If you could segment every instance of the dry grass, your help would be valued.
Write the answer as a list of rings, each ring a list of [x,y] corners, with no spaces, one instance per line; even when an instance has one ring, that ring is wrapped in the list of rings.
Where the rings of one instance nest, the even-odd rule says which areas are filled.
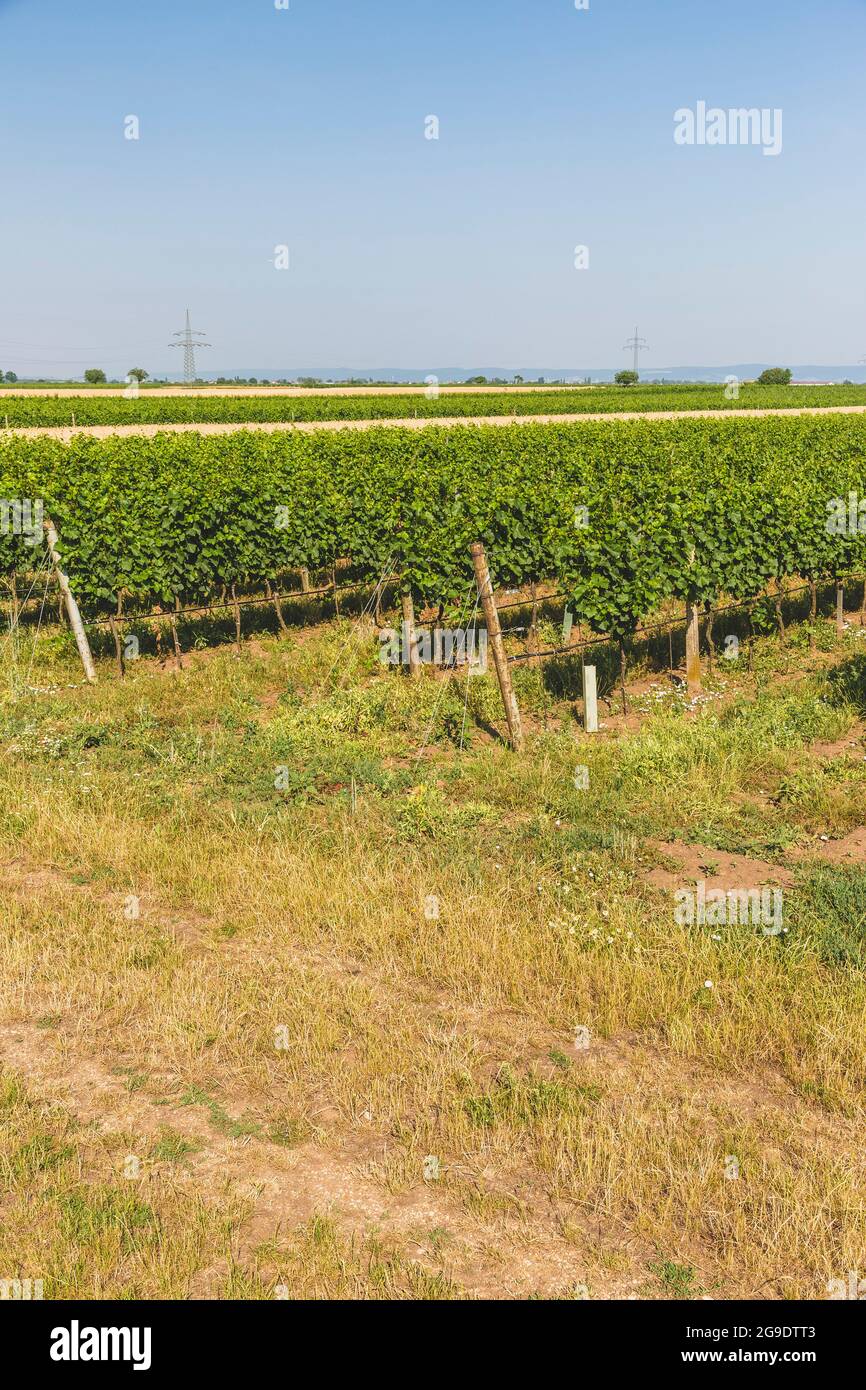
[[[471,690],[468,749],[458,750],[464,690],[381,670],[371,644],[344,646],[347,629],[252,643],[239,662],[224,648],[196,654],[181,673],[141,660],[121,686],[106,667],[96,690],[65,687],[78,676],[63,637],[42,639],[28,692],[6,652],[0,766],[0,1056],[3,1060],[0,1277],[43,1278],[47,1297],[513,1297],[820,1296],[826,1283],[866,1260],[863,1123],[866,887],[862,870],[818,867],[820,839],[861,825],[865,775],[857,699],[862,679],[853,632],[827,657],[848,683],[805,672],[808,654],[763,643],[753,676],[728,672],[724,696],[695,714],[676,707],[588,741],[535,674],[522,682],[532,730],[528,756],[518,761],[473,723],[497,710],[488,685]],[[794,873],[783,938],[738,925],[713,931],[676,925],[670,894],[648,882],[664,841],[678,838],[784,865]],[[574,765],[590,766],[590,790],[574,789]],[[590,1030],[589,1049],[574,1047],[579,1026]],[[276,769],[288,768],[288,790],[275,790]]]

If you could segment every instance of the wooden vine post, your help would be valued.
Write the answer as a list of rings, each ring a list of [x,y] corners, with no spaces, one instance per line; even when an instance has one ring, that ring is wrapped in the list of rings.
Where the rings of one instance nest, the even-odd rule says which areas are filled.
[[[74,636],[88,683],[93,684],[97,683],[97,676],[88,640],[77,604],[70,587],[68,579],[62,568],[58,549],[59,539],[55,528],[49,517],[43,523],[48,548]]]
[[[844,631],[844,584],[841,582],[837,582],[836,591],[836,627],[837,633],[842,634]]]
[[[122,589],[118,591],[117,613],[109,615],[109,626],[114,641],[118,673],[122,680],[125,676],[125,665],[122,635],[118,625],[122,619],[122,606],[123,594]]]
[[[687,695],[693,696],[701,692],[700,636],[699,615],[699,606],[692,588],[686,603],[686,623],[685,646],[686,680]],[[695,562],[695,551],[692,546],[688,556],[689,568],[693,569]]]
[[[235,620],[235,649],[234,653],[235,657],[240,658],[242,653],[242,633],[241,610],[236,591],[236,586],[233,582],[231,586],[231,594]]]
[[[401,595],[402,625],[402,635],[401,653],[404,664],[408,660],[409,671],[412,678],[416,679],[421,676],[422,666],[419,652],[415,622],[414,602],[410,593]]]
[[[687,620],[686,635],[686,681],[688,694],[693,695],[701,691],[699,608],[697,604],[691,601],[687,604],[686,615]]]
[[[470,547],[479,595],[487,627],[488,639],[492,651],[507,721],[511,744],[515,752],[523,751],[524,743],[520,712],[513,690],[489,573],[484,546],[481,542],[475,542]]]

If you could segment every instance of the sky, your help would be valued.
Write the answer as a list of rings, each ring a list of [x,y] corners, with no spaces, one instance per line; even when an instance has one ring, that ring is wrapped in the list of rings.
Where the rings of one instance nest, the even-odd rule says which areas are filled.
[[[866,183],[864,175],[866,0],[590,0],[586,10],[569,0],[295,0],[279,10],[273,0],[151,0],[144,6],[109,0],[0,0],[1,115],[4,191],[0,221],[0,368],[26,376],[78,376],[90,365],[120,377],[134,364],[158,375],[182,370],[182,353],[168,346],[187,309],[212,346],[198,354],[199,375],[252,367],[282,372],[304,367],[435,369],[437,365],[586,368],[631,366],[623,345],[636,326],[649,343],[641,369],[730,362],[855,363],[866,355]],[[676,144],[675,111],[706,107],[781,110],[782,151],[767,155],[759,144]],[[588,247],[588,268],[575,267],[575,247]],[[139,139],[125,138],[135,116]]]

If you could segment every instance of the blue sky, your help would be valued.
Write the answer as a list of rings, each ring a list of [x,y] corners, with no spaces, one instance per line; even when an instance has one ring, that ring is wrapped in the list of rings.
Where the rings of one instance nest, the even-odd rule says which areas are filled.
[[[866,126],[866,1],[816,0],[591,0],[588,12],[565,0],[294,0],[286,12],[269,0],[152,0],[145,6],[109,0],[0,0],[0,119],[4,131],[0,367],[23,375],[79,373],[89,364],[119,375],[134,364],[158,373],[182,368],[167,344],[187,305],[214,347],[200,356],[200,373],[231,368],[503,366],[618,366],[628,361],[621,347],[636,323],[652,345],[642,367],[731,362],[855,362],[866,354],[863,143]],[[783,109],[783,149],[776,159],[751,146],[679,147],[673,142],[674,111],[698,102]],[[577,243],[589,246],[589,270],[573,269]],[[278,243],[290,247],[290,270],[272,265]],[[123,138],[127,115],[140,118],[140,140]],[[424,139],[426,116],[439,117],[440,139]]]

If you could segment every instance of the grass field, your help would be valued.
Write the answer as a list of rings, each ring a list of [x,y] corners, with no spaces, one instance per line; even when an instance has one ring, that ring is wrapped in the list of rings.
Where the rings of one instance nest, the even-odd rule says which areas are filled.
[[[408,676],[378,664],[375,631],[345,621],[253,636],[236,659],[228,643],[189,653],[181,671],[145,653],[121,683],[103,658],[97,688],[83,688],[68,635],[55,629],[2,645],[0,774],[1,900],[0,1276],[44,1281],[45,1297],[680,1298],[822,1298],[828,1281],[862,1265],[866,1226],[863,1090],[866,1073],[866,638],[854,618],[840,638],[826,619],[756,640],[752,655],[705,672],[706,699],[689,705],[677,682],[636,654],[627,717],[612,697],[599,736],[584,735],[576,711],[579,671],[572,660],[518,670],[517,690],[530,738],[523,758],[503,745],[500,701],[492,677]],[[679,925],[672,894],[701,880],[725,888],[780,886],[786,930]]]

